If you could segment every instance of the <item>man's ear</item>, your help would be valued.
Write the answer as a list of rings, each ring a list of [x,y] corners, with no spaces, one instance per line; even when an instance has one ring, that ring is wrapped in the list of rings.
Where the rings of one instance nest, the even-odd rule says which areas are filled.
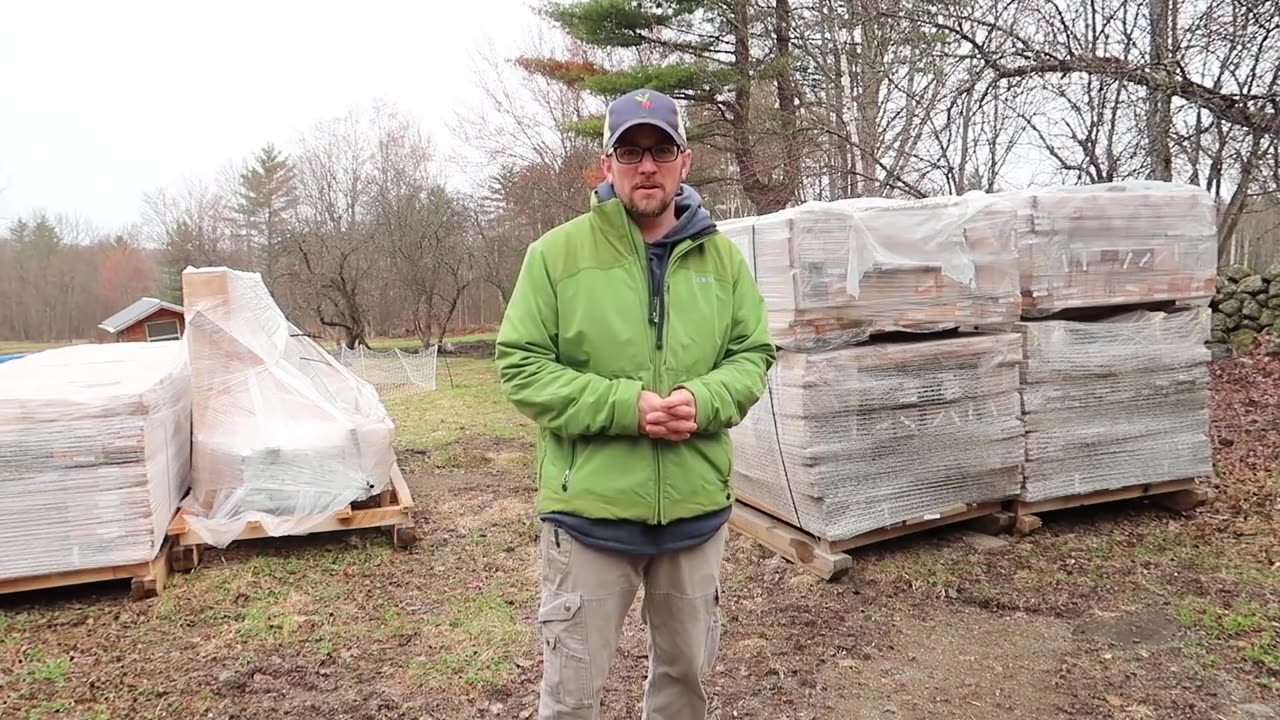
[[[613,182],[612,173],[612,158],[608,155],[600,155],[600,168],[605,178],[605,180],[611,183]]]

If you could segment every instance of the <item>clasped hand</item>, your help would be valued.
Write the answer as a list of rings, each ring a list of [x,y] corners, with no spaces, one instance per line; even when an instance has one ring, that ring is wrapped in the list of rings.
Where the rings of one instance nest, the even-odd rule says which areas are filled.
[[[696,405],[694,397],[687,389],[679,388],[665,398],[649,391],[641,391],[638,402],[640,433],[655,439],[663,439],[673,441],[682,441],[687,439],[697,430],[696,417]]]

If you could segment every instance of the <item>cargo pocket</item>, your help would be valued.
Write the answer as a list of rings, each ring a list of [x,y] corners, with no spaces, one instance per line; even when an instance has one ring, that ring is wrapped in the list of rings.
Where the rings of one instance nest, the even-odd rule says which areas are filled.
[[[700,678],[705,677],[714,667],[719,650],[721,629],[721,618],[719,604],[719,588],[715,592],[703,597],[704,612],[708,614],[707,621],[707,632],[704,642],[702,660],[699,673]]]
[[[586,628],[581,610],[581,595],[577,593],[548,594],[539,612],[538,618],[543,637],[544,677],[544,689],[558,703],[567,708],[583,708],[592,706],[589,660],[587,650]]]

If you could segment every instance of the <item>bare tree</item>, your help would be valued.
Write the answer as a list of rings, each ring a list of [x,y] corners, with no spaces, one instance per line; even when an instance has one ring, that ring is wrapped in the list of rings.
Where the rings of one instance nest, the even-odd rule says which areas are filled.
[[[376,279],[370,277],[374,254],[385,249],[375,247],[377,240],[371,209],[373,187],[371,172],[375,151],[373,139],[359,117],[353,114],[320,123],[304,141],[297,157],[298,195],[297,221],[291,234],[292,268],[284,274],[307,302],[322,326],[341,329],[343,344],[350,348],[366,344],[369,329],[366,307],[367,284],[376,284]]]
[[[245,259],[235,241],[230,219],[230,199],[220,191],[200,180],[189,180],[178,195],[162,188],[144,195],[144,224],[147,236],[153,245],[162,249],[161,294],[171,301],[181,302],[181,271],[188,266],[219,266],[244,267]]]

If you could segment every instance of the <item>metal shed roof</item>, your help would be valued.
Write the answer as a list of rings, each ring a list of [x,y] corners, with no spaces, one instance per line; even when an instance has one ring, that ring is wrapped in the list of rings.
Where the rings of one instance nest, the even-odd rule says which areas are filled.
[[[117,333],[145,318],[160,309],[166,309],[182,314],[184,308],[155,298],[144,297],[136,301],[127,307],[101,322],[98,326],[109,333]]]

